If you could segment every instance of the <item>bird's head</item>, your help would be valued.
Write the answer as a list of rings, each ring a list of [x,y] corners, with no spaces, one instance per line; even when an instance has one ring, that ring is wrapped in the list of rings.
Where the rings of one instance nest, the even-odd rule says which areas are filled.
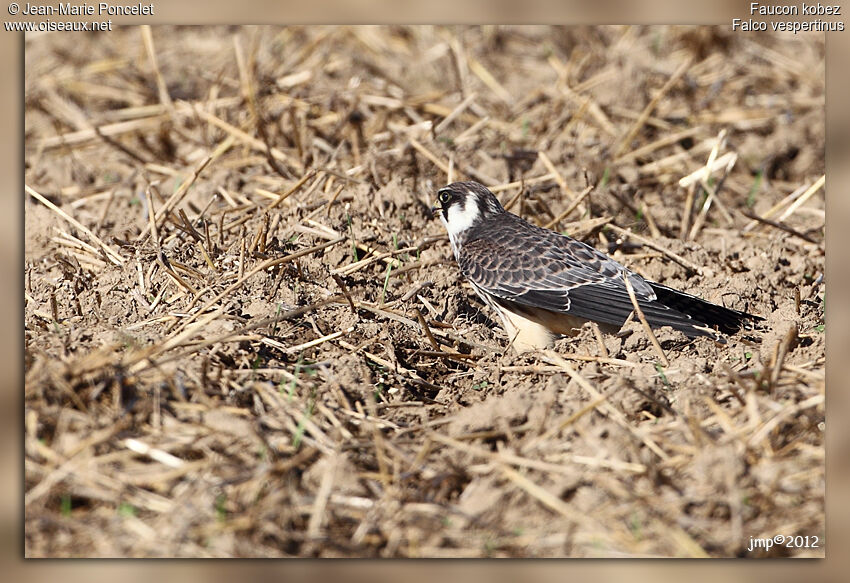
[[[506,212],[496,197],[485,186],[473,181],[454,182],[438,190],[437,200],[432,210],[434,214],[439,216],[449,234],[451,240],[454,246],[461,234],[470,228],[476,226],[488,218]]]

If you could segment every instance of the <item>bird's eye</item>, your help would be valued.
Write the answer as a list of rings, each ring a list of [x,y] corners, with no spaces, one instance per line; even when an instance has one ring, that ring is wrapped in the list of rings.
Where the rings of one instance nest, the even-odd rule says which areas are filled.
[[[447,191],[441,191],[439,194],[439,200],[441,204],[448,204],[450,200],[450,193]]]

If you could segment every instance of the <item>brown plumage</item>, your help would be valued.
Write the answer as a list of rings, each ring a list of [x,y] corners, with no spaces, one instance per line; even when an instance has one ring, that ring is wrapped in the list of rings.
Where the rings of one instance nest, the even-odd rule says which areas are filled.
[[[652,327],[670,326],[690,337],[707,336],[723,341],[719,333],[732,334],[748,322],[761,319],[754,315],[720,306],[645,279],[590,246],[562,234],[538,227],[505,210],[493,194],[484,186],[475,182],[457,182],[440,189],[436,209],[448,231],[453,250],[461,271],[482,299],[498,313],[516,348],[520,351],[548,346],[556,334],[569,334],[587,320],[620,327],[634,309],[623,278],[628,276],[640,308]]]

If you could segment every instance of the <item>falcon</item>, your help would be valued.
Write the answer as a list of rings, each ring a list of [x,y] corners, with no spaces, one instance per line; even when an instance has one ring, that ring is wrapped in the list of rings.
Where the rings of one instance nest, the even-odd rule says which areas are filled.
[[[645,279],[587,244],[556,232],[536,226],[505,210],[496,197],[484,186],[474,181],[452,183],[440,189],[433,213],[438,214],[447,231],[454,255],[462,273],[485,303],[498,314],[514,348],[521,352],[549,347],[558,335],[575,335],[586,320],[595,321],[614,331],[623,325],[634,309],[625,281],[628,277],[640,309],[652,328],[669,326],[691,338],[706,336],[725,342],[721,334],[732,334],[751,321],[763,318],[724,307]]]

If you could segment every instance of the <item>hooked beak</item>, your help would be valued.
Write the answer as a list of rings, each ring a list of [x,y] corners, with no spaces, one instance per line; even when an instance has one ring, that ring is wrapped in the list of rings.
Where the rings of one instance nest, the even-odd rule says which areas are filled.
[[[443,209],[444,208],[440,205],[439,201],[435,201],[435,203],[433,207],[432,205],[431,212],[431,217],[432,219],[437,217],[439,212],[440,213]]]

